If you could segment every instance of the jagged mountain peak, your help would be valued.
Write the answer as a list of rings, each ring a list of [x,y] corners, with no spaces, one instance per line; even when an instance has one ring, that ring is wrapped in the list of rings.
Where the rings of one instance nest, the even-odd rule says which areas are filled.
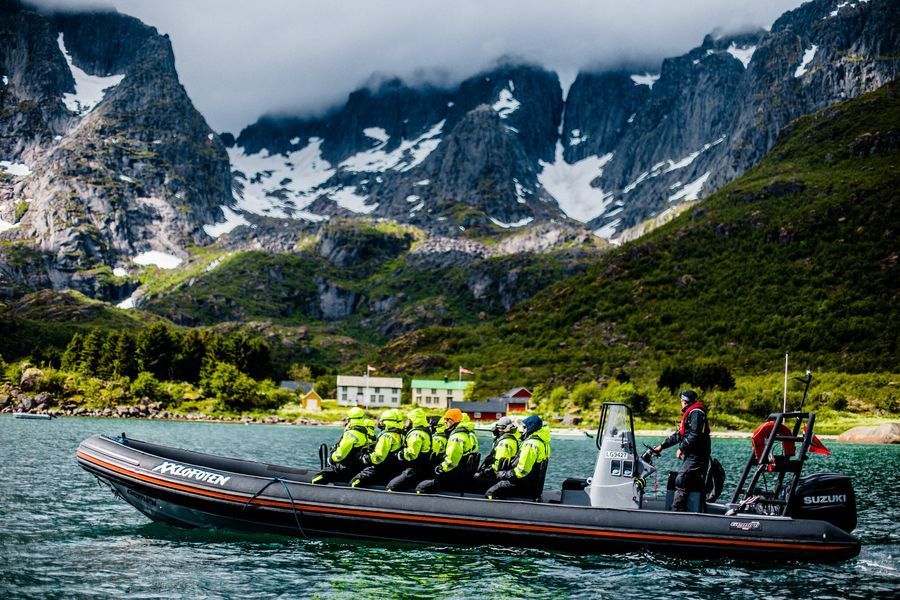
[[[221,205],[230,202],[231,179],[224,147],[194,107],[179,81],[169,40],[135,18],[112,12],[42,14],[18,8],[0,14],[0,35],[14,42],[0,50],[0,67],[13,83],[0,94],[4,116],[0,118],[0,129],[21,141],[17,146],[0,145],[1,159],[27,164],[12,180],[0,179],[0,218],[8,224],[2,236],[12,243],[0,258],[0,279],[15,278],[13,264],[28,259],[32,275],[55,287],[75,286],[91,294],[110,294],[108,282],[101,284],[102,273],[128,273],[148,252],[185,258],[188,246],[210,242],[202,227],[221,218]],[[21,107],[39,105],[43,118],[21,119]],[[15,84],[19,81],[43,80],[53,83],[38,90]],[[66,76],[46,77],[61,70]],[[31,253],[15,250],[28,247]]]

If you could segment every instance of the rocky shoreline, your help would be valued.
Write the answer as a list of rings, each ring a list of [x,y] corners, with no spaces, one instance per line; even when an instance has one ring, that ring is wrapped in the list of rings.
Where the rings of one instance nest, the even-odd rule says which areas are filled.
[[[263,417],[214,417],[201,412],[193,413],[179,413],[166,409],[161,402],[156,402],[144,397],[135,404],[108,406],[101,409],[94,409],[83,406],[69,400],[60,400],[45,391],[33,393],[7,383],[0,386],[0,414],[12,414],[17,413],[47,415],[54,417],[136,418],[155,420],[190,421],[232,423],[250,423],[312,425],[337,425],[341,423],[305,418],[287,419],[274,415]]]
[[[327,421],[303,417],[292,419],[271,415],[260,417],[243,416],[239,417],[215,417],[202,412],[190,413],[181,413],[168,410],[159,402],[154,402],[144,396],[137,404],[109,406],[99,409],[92,409],[67,400],[60,401],[48,392],[30,392],[7,383],[0,386],[0,414],[22,413],[48,415],[54,417],[133,418],[157,420],[223,423],[302,425],[309,426],[341,426],[341,421]],[[849,431],[840,435],[818,434],[819,439],[867,443],[900,443],[900,425],[894,424],[891,435],[848,436]],[[710,432],[712,437],[718,439],[748,439],[752,432],[727,430]],[[667,437],[672,431],[658,430],[636,430],[636,435],[647,437]],[[586,430],[569,426],[553,429],[559,432],[585,432],[594,433],[594,429]]]

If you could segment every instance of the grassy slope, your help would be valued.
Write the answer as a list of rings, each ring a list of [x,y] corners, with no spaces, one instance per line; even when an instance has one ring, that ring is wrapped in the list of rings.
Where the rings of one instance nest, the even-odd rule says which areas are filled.
[[[425,329],[396,340],[379,353],[382,366],[399,371],[427,357],[440,356],[445,369],[461,364],[479,367],[484,390],[497,391],[511,380],[524,384],[555,384],[594,379],[620,365],[637,375],[654,376],[662,364],[699,357],[720,357],[736,371],[775,370],[785,351],[791,352],[796,366],[850,372],[898,370],[898,230],[900,215],[896,191],[900,183],[900,86],[895,82],[871,94],[799,120],[784,133],[779,144],[757,167],[664,227],[605,256],[583,274],[560,281],[501,319],[475,327]]]

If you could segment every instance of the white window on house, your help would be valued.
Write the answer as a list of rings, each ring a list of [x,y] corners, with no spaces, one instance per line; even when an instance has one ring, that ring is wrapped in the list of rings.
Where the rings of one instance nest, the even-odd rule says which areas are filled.
[[[348,398],[346,393],[343,393],[342,396],[342,401],[347,401]]]
[[[496,419],[500,419],[503,415],[502,413],[498,412],[494,414]]]
[[[384,402],[384,397],[383,395],[380,395],[378,396],[379,402]]]
[[[436,389],[432,389],[431,392],[433,394],[437,394],[437,390]]]
[[[448,396],[446,399],[448,404],[449,403],[452,402],[453,398]]]
[[[378,387],[374,388],[374,390],[376,394],[380,392],[380,388]]]
[[[481,418],[481,413],[479,412],[475,412],[474,414],[474,418],[478,419]]]

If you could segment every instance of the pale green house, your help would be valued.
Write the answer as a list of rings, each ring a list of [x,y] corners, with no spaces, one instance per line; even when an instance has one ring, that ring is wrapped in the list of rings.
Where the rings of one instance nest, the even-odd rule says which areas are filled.
[[[411,395],[413,404],[426,408],[435,409],[448,409],[451,402],[463,401],[468,387],[474,385],[474,381],[425,380],[413,379],[411,383]]]

